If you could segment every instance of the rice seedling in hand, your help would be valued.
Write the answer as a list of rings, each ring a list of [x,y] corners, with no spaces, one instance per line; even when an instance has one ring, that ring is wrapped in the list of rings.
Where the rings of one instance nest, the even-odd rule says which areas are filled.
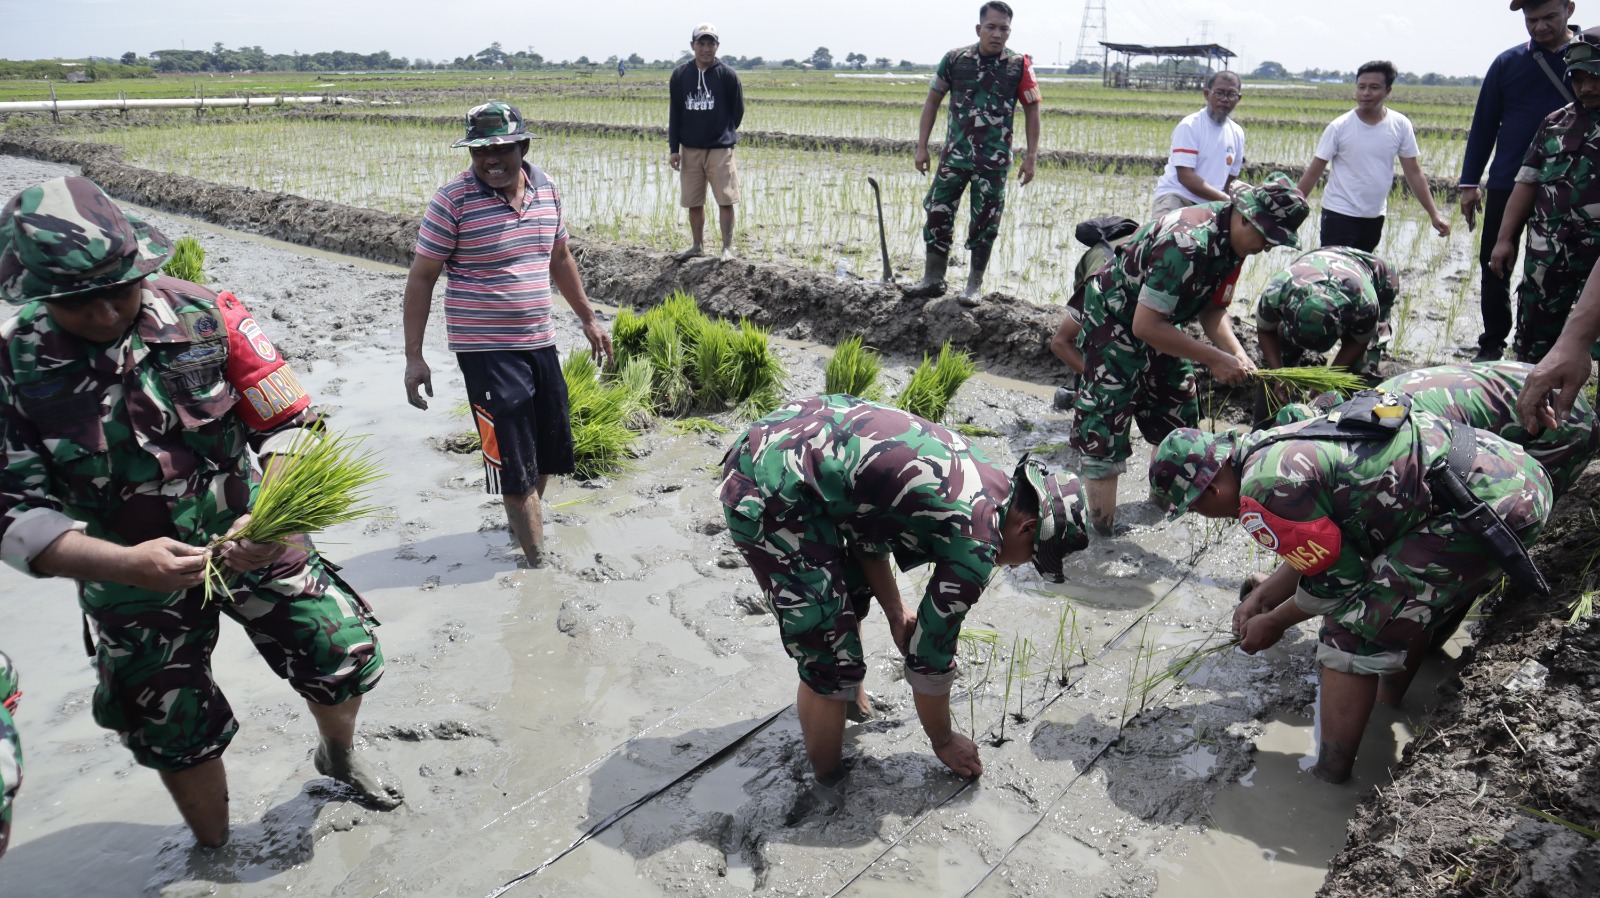
[[[314,533],[375,514],[378,509],[367,504],[370,486],[385,475],[374,452],[360,450],[361,438],[325,433],[303,434],[288,451],[271,456],[244,526],[210,541],[204,576],[206,603],[219,594],[228,597],[230,573],[216,549],[228,541],[248,541],[261,544],[288,545],[292,537]]]
[[[207,280],[204,270],[205,250],[195,238],[186,236],[178,239],[173,245],[173,254],[162,267],[162,273],[197,284],[204,284]]]
[[[844,393],[872,401],[882,400],[882,386],[877,382],[883,365],[877,352],[865,347],[861,336],[854,336],[837,345],[825,368],[824,394]]]
[[[1259,379],[1277,384],[1281,384],[1310,395],[1315,395],[1326,392],[1336,392],[1346,396],[1365,388],[1367,384],[1363,378],[1350,372],[1347,368],[1332,366],[1304,366],[1270,369],[1258,368],[1254,374]]]
[[[1180,655],[1159,670],[1154,670],[1147,664],[1144,677],[1131,685],[1131,691],[1139,696],[1141,711],[1152,693],[1162,686],[1192,674],[1206,659],[1237,646],[1241,640],[1231,635],[1217,634],[1202,640],[1199,648]],[[1219,641],[1211,640],[1221,636]]]
[[[943,420],[949,404],[959,389],[976,371],[976,365],[967,353],[954,350],[948,340],[942,347],[936,359],[925,356],[895,403],[897,407],[937,424]]]

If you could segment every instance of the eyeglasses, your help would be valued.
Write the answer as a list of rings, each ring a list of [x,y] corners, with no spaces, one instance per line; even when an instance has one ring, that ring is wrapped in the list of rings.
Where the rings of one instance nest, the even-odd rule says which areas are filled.
[[[1208,90],[1207,92],[1213,97],[1223,101],[1240,99],[1242,95],[1239,91],[1219,90]]]

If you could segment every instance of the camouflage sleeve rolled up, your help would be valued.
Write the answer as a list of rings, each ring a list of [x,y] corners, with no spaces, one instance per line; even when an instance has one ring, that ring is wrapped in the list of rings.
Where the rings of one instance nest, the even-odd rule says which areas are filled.
[[[1203,251],[1196,232],[1185,228],[1167,230],[1146,252],[1147,266],[1137,300],[1138,304],[1147,306],[1170,317],[1176,310],[1185,285],[1195,271],[1194,259]]]
[[[946,554],[967,556],[948,558],[935,564],[927,589],[918,608],[916,628],[911,639],[911,651],[906,660],[907,680],[915,691],[926,694],[947,694],[956,674],[955,660],[961,627],[967,613],[986,587],[995,570],[998,553],[992,545],[973,541],[954,541]]]
[[[86,525],[66,514],[64,506],[50,495],[50,473],[45,446],[36,428],[19,412],[10,352],[0,351],[0,559],[25,575],[40,576],[31,569],[30,560],[68,531],[86,529]],[[0,347],[6,346],[18,320],[12,317],[0,330]]]

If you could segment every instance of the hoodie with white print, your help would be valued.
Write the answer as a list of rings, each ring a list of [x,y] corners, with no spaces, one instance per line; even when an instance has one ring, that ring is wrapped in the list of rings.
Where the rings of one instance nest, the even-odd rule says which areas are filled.
[[[692,58],[675,69],[669,81],[670,102],[669,135],[670,152],[677,153],[681,146],[702,149],[731,148],[737,143],[737,131],[744,113],[742,89],[737,73],[719,60],[703,71]]]

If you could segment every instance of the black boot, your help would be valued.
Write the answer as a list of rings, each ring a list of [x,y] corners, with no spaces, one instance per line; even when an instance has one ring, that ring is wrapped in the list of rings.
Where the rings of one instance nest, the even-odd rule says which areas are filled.
[[[911,298],[933,297],[943,295],[946,289],[945,277],[948,266],[948,253],[940,253],[930,249],[926,255],[924,276],[921,282],[903,290],[904,295]]]
[[[967,283],[958,300],[962,305],[971,307],[976,306],[981,302],[982,292],[982,283],[989,262],[992,246],[973,248],[970,252],[970,263]]]

